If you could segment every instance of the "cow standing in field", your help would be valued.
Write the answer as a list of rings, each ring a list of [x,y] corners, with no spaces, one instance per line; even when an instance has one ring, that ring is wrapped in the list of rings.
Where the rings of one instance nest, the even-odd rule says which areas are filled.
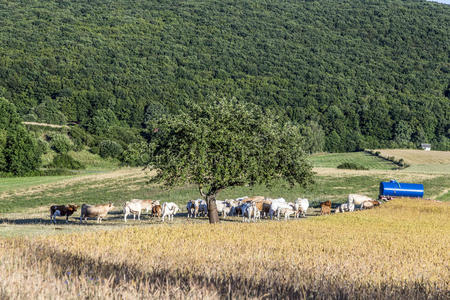
[[[216,205],[218,213],[221,213],[222,215],[222,217],[226,218],[229,213],[231,209],[231,208],[228,202],[226,201],[224,201],[216,200]]]
[[[66,223],[68,223],[68,218],[76,211],[77,211],[78,206],[69,204],[70,205],[54,205],[50,207],[50,216],[51,220],[55,225],[56,223],[56,217],[66,216]]]
[[[208,209],[207,202],[204,200],[202,198],[199,204],[199,215],[202,215],[204,218],[204,216],[208,216]]]
[[[141,206],[141,212],[142,210],[146,210],[147,217],[150,211],[151,213],[154,203],[158,202],[159,203],[158,201],[148,200],[133,199],[129,202],[139,203]]]
[[[159,219],[162,215],[162,208],[160,204],[159,205],[159,201],[158,204],[154,204],[152,208],[152,217],[157,216]]]
[[[133,220],[135,220],[137,214],[138,218],[139,221],[142,209],[141,202],[132,201],[128,201],[124,204],[123,209],[124,217],[124,221],[127,222],[127,217],[129,214],[133,214]]]
[[[174,215],[179,211],[179,208],[175,203],[171,202],[164,202],[162,208],[162,221],[164,222],[165,217],[167,216],[169,220],[173,220]]]
[[[256,202],[254,201],[251,202],[247,202],[242,205],[243,221],[245,222],[247,219],[249,223],[253,218],[254,223],[255,221],[256,223],[257,219],[260,219],[260,212],[256,205]]]
[[[189,200],[186,206],[187,210],[187,217],[190,218],[195,218],[198,216],[199,210],[199,206],[202,199],[197,199],[195,200]]]
[[[279,198],[275,199],[268,199],[271,203],[270,207],[269,212],[270,219],[272,219],[275,212],[276,214],[278,207],[284,207],[288,208],[289,206],[286,202],[284,198]]]
[[[327,214],[331,214],[331,207],[332,205],[330,200],[322,202],[320,204],[321,209],[321,213],[319,214],[323,215]]]
[[[372,201],[372,198],[369,197],[364,195],[354,194],[349,194],[348,197],[348,205],[353,204],[356,206],[354,207],[358,206],[361,209],[363,202],[368,201]]]
[[[295,217],[298,218],[301,213],[303,217],[306,217],[306,213],[309,207],[309,200],[305,198],[298,198],[296,201],[294,206],[295,210]]]
[[[81,225],[83,218],[87,223],[87,218],[90,217],[97,217],[97,223],[101,223],[101,221],[108,213],[110,211],[114,208],[114,205],[111,203],[107,204],[101,205],[93,205],[83,204],[81,207],[80,223]]]

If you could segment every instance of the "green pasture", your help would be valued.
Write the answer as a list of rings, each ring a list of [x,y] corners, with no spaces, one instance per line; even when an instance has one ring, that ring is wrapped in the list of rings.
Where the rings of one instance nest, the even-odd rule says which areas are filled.
[[[23,189],[44,184],[53,183],[70,178],[72,178],[75,176],[35,176],[31,177],[20,177],[0,178],[0,193],[13,191],[19,189]]]
[[[352,152],[350,153],[324,153],[311,155],[309,159],[314,167],[318,167],[335,168],[343,163],[354,163],[359,164],[365,167],[370,169],[383,170],[391,170],[399,168],[391,162],[378,157],[373,156],[365,152]]]
[[[126,178],[97,180],[73,182],[64,186],[50,186],[43,190],[24,195],[13,193],[7,197],[0,200],[0,213],[18,212],[37,207],[71,203],[80,204],[84,203],[93,204],[113,202],[116,206],[121,206],[124,202],[134,198],[177,202],[183,209],[186,202],[191,199],[200,198],[198,190],[195,186],[186,186],[169,189],[165,189],[158,186],[147,184],[148,178],[144,177]],[[336,203],[345,202],[349,193],[361,193],[376,198],[380,181],[388,180],[382,175],[351,175],[349,176],[317,176],[315,184],[307,188],[297,187],[291,188],[280,183],[270,187],[261,186],[228,188],[219,194],[218,199],[235,198],[243,196],[261,195],[274,198],[282,197],[291,202],[300,196],[310,199],[312,205],[317,205],[319,201],[330,200]],[[418,181],[425,185],[425,198],[436,197],[440,200],[449,200],[449,193],[445,193],[445,189],[450,186],[450,179],[446,176],[440,176],[430,179]],[[26,182],[30,187],[32,182]],[[55,181],[60,178],[51,178]]]

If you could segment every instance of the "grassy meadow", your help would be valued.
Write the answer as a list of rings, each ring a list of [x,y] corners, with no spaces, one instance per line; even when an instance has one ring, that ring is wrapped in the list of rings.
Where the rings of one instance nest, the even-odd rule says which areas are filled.
[[[365,153],[319,154],[310,157],[316,176],[315,184],[307,188],[287,188],[281,182],[271,187],[256,186],[226,189],[219,195],[219,199],[256,195],[286,198],[289,202],[301,196],[310,199],[311,206],[305,218],[283,222],[264,220],[255,224],[243,224],[241,217],[223,218],[221,224],[210,226],[205,218],[186,220],[185,203],[200,196],[194,185],[167,190],[147,182],[152,173],[138,168],[107,168],[91,169],[73,176],[55,176],[0,179],[0,294],[0,298],[57,298],[64,293],[76,298],[254,298],[354,298],[432,298],[443,299],[449,296],[449,268],[450,192],[450,172],[435,172],[431,158],[412,162],[411,167],[398,170],[394,164]],[[399,199],[383,204],[381,208],[366,211],[318,217],[318,201],[330,200],[334,203],[345,202],[349,193],[359,193],[374,197],[378,195],[379,182],[390,180],[425,184],[425,200]],[[183,210],[170,224],[164,224],[157,218],[143,216],[141,221],[123,222],[122,204],[131,198],[152,199],[177,202]],[[107,203],[112,201],[116,207],[100,225],[91,220],[85,225],[78,225],[79,212],[74,213],[67,226],[61,217],[57,225],[50,224],[48,208],[53,204]],[[343,162],[353,162],[367,166],[370,170],[342,170],[335,167]],[[25,281],[31,283],[18,290],[13,288]],[[424,166],[419,173],[414,166]]]

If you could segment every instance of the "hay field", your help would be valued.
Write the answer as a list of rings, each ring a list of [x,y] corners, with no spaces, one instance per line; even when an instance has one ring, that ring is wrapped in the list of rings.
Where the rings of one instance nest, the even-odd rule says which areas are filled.
[[[448,298],[450,273],[450,235],[450,204],[423,200],[396,199],[376,209],[360,212],[302,219],[297,221],[263,222],[254,224],[224,223],[213,226],[205,224],[183,224],[141,227],[130,227],[123,229],[41,237],[2,240],[0,245],[8,251],[0,253],[0,297],[19,297],[26,294],[46,298],[53,291],[70,291],[69,295],[88,295],[92,298],[144,298],[148,297],[203,298],[231,297],[236,298],[328,298],[400,299]],[[29,283],[23,290],[13,288],[24,279]]]
[[[374,150],[376,151],[380,151],[381,155],[386,157],[390,156],[395,157],[397,160],[401,158],[411,166],[405,169],[406,172],[425,173],[446,174],[450,174],[450,151],[425,151],[421,150],[399,149],[382,149],[380,150]]]

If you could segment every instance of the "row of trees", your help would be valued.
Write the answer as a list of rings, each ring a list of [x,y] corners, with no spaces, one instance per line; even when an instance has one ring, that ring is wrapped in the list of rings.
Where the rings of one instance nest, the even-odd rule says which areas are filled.
[[[36,139],[22,126],[20,117],[16,110],[15,105],[4,98],[0,97],[0,174],[26,175],[34,173],[40,167],[41,161],[41,152]]]
[[[448,149],[450,100],[448,50],[450,42],[450,7],[424,1],[331,1],[231,1],[195,1],[183,2],[147,0],[136,3],[125,0],[109,1],[51,1],[37,0],[32,2],[0,2],[0,95],[12,101],[25,119],[51,123],[78,122],[92,134],[103,136],[118,128],[142,128],[146,122],[163,113],[179,113],[192,98],[202,103],[213,97],[235,97],[275,111],[285,112],[290,119],[306,127],[301,130],[306,133],[319,130],[324,139],[316,143],[323,150],[336,152],[380,147],[409,146],[428,141],[443,149]]]

